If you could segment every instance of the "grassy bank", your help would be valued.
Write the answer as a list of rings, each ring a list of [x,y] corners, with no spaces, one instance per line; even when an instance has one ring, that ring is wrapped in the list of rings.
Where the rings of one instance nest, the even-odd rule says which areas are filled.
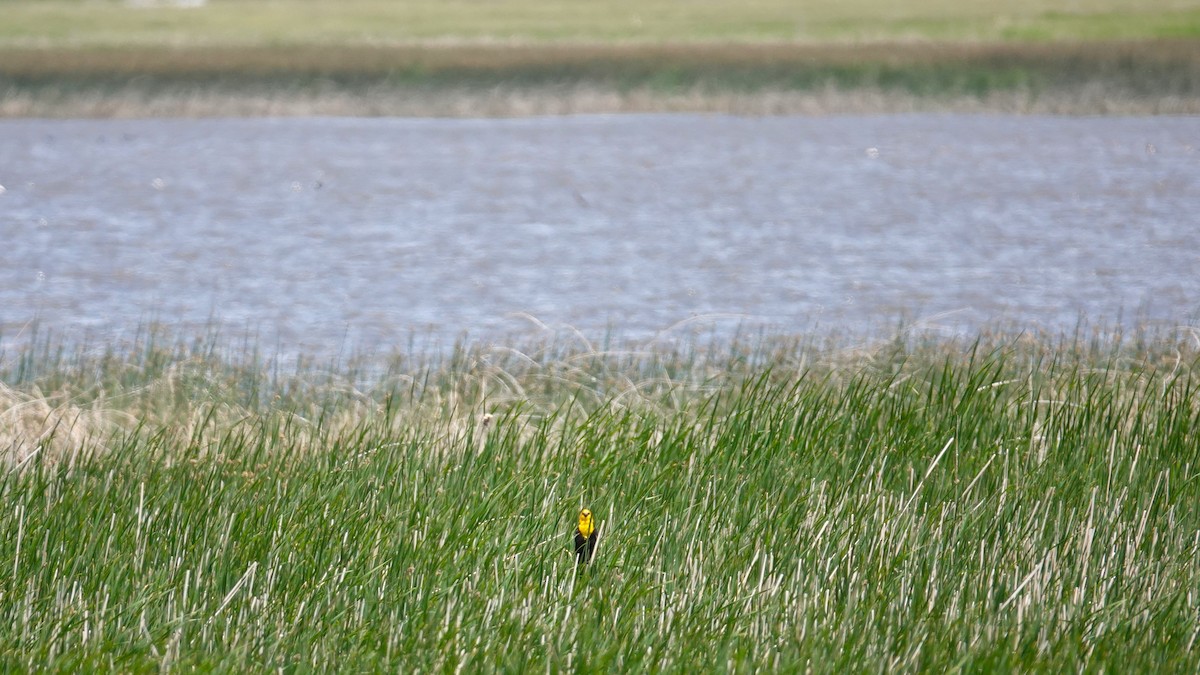
[[[461,349],[439,358],[275,364],[247,348],[148,340],[115,351],[68,351],[46,346],[5,354],[3,421],[8,467],[0,481],[5,538],[0,547],[0,660],[10,669],[141,671],[162,667],[266,671],[278,668],[587,670],[803,668],[818,670],[1097,670],[1193,672],[1197,666],[1200,500],[1195,435],[1200,422],[1198,341],[1187,331],[1146,335],[988,336],[966,342],[910,336],[851,346],[835,339],[757,340],[752,343],[604,350],[578,340]],[[581,504],[595,510],[604,529],[596,563],[578,575],[566,543]]]
[[[798,3],[775,0],[736,3],[726,0],[681,5],[675,0],[588,2],[549,0],[514,0],[496,3],[359,0],[343,3],[290,0],[260,3],[215,0],[200,8],[136,7],[120,2],[9,1],[0,30],[0,116],[107,116],[311,114],[388,115],[490,115],[681,110],[753,113],[949,110],[1068,113],[1200,113],[1200,3],[1100,1],[1067,13],[1055,3],[1029,0],[1000,9],[983,3],[915,2],[900,7],[874,2]]]
[[[1200,41],[1044,44],[932,44],[820,45],[787,44],[340,46],[185,48],[136,47],[72,50],[8,49],[0,60],[0,116],[101,116],[315,114],[340,115],[506,115],[683,110],[744,113],[879,112],[918,110],[985,110],[1054,113],[1200,113]]]

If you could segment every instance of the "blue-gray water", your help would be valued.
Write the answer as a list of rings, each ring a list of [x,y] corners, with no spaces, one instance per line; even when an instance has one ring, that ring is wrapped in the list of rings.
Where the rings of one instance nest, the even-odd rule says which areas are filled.
[[[127,335],[150,320],[189,328],[215,323],[291,348],[322,352],[344,344],[383,349],[413,334],[487,339],[541,323],[599,334],[609,327],[632,339],[666,330],[732,331],[736,326],[766,326],[774,332],[870,331],[906,317],[966,331],[991,322],[1065,329],[1078,321],[1194,323],[1200,301],[1200,118],[1069,118],[927,115],[817,118],[638,115],[505,120],[311,119],[76,121],[11,120],[0,124],[0,338],[12,344],[32,323],[61,337]]]

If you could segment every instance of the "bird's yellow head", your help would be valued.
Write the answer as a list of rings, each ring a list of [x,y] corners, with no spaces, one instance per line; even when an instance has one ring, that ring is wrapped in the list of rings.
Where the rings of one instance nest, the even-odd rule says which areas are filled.
[[[580,513],[578,519],[578,531],[585,537],[589,537],[595,530],[594,522],[592,512],[588,509],[584,508]]]

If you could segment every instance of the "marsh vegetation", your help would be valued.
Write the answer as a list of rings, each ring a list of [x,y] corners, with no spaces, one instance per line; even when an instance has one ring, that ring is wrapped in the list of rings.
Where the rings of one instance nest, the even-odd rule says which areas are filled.
[[[42,343],[4,355],[2,507],[0,660],[9,668],[148,670],[152,668],[299,669],[732,669],[812,667],[815,671],[991,669],[1193,671],[1200,599],[1197,336],[1186,329],[1123,334],[1083,331],[1059,336],[993,334],[965,340],[906,334],[854,344],[833,337],[605,347],[579,338],[458,347],[439,357],[279,362],[237,344],[146,338],[118,350],[75,350]],[[593,509],[604,533],[590,569],[577,575],[570,541],[581,505]]]

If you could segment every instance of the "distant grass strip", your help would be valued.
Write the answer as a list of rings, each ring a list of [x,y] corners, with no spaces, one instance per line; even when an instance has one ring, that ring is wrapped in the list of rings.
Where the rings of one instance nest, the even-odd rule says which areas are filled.
[[[1200,539],[1200,350],[1193,330],[1125,334],[1079,333],[1060,337],[989,335],[962,342],[905,334],[852,348],[833,339],[773,339],[705,345],[595,347],[579,339],[456,349],[443,356],[284,364],[202,338],[193,342],[149,337],[122,349],[75,351],[46,343],[5,353],[1,420],[9,461],[1,477],[0,663],[12,670],[571,670],[1057,671],[1194,672],[1200,665]],[[588,568],[578,574],[570,540],[581,506],[591,507],[604,534]]]
[[[83,117],[304,115],[502,116],[606,112],[867,113],[906,111],[987,111],[1013,113],[1119,114],[1200,113],[1200,0],[1095,0],[1066,7],[1054,0],[1022,0],[1001,5],[979,1],[779,0],[337,0],[210,0],[185,9],[171,0],[7,0],[0,21],[0,116]]]
[[[1118,111],[1179,112],[1200,111],[1200,41],[1015,45],[997,44],[927,44],[823,45],[786,44],[337,46],[186,48],[143,47],[68,49],[11,48],[0,50],[0,115],[133,116],[149,114],[310,114],[314,112],[369,115],[515,115],[542,112],[608,112],[688,109],[739,112],[801,112],[815,100],[827,99],[837,112],[875,112],[889,100],[904,105],[937,109],[971,107],[1085,113]]]
[[[901,3],[874,0],[608,0],[599,1],[561,0],[211,0],[183,9],[172,0],[4,0],[0,45],[36,44],[50,47],[130,45],[259,46],[311,44],[387,44],[437,41],[531,43],[564,42],[624,42],[663,43],[707,41],[869,42],[922,41],[1051,41],[1193,39],[1200,37],[1200,3],[1195,0],[1091,0],[1066,6],[1059,0],[1018,0],[1014,2],[911,0]]]

